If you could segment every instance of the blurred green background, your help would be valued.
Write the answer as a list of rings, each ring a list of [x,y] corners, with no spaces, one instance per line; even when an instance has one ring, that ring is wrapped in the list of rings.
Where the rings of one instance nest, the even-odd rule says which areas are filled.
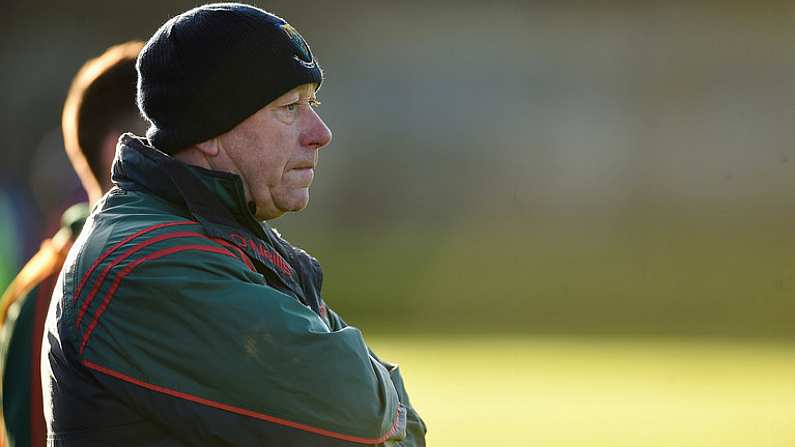
[[[415,402],[430,425],[429,445],[654,446],[685,445],[793,445],[795,441],[795,336],[794,313],[795,209],[795,88],[795,5],[781,1],[610,2],[316,1],[255,1],[289,20],[306,37],[326,72],[320,112],[334,132],[334,143],[323,151],[309,209],[273,222],[287,238],[319,257],[325,269],[324,297],[346,320],[362,328],[378,351],[401,362]],[[185,1],[79,2],[65,4],[7,3],[0,18],[0,84],[3,90],[0,131],[5,142],[2,169],[3,280],[30,254],[64,207],[79,196],[79,186],[66,161],[58,128],[62,103],[72,76],[83,62],[110,45],[131,38],[146,39],[165,19],[198,3]]]

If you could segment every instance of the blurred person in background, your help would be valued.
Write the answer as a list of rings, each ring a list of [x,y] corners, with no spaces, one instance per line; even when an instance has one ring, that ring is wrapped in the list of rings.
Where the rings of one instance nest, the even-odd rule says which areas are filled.
[[[201,6],[170,19],[150,38],[138,59],[138,104],[150,125],[145,138],[126,133],[121,138],[113,168],[114,187],[94,209],[61,274],[46,323],[42,373],[48,433],[57,446],[97,445],[136,446],[265,445],[296,446],[425,445],[425,425],[410,403],[398,367],[381,361],[371,353],[358,329],[346,325],[321,299],[322,272],[316,259],[286,241],[265,221],[306,208],[319,150],[331,142],[331,132],[314,110],[323,73],[303,37],[283,19],[249,5],[227,3]]]
[[[68,251],[80,231],[89,211],[89,204],[84,203],[73,206],[66,211],[62,220],[62,227],[53,237],[42,242],[41,249],[23,268],[2,296],[0,349],[2,366],[2,401],[7,445],[14,447],[41,446],[46,445],[46,428],[43,414],[41,390],[40,353],[45,318],[54,286]],[[100,56],[85,63],[72,82],[62,113],[62,127],[66,152],[86,191],[90,204],[95,204],[110,187],[110,169],[119,137],[124,130],[145,129],[144,123],[139,114],[135,101],[137,75],[135,69],[135,62],[144,42],[129,42],[111,47]]]

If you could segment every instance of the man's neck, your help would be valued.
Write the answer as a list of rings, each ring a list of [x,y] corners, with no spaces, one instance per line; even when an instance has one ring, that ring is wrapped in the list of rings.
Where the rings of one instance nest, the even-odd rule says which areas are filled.
[[[207,169],[213,169],[205,154],[196,147],[192,147],[181,150],[172,156],[178,160],[186,164],[201,167]]]

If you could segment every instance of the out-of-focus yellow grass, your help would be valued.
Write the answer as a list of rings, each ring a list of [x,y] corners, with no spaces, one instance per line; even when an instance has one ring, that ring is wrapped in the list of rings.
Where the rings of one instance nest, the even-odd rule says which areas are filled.
[[[476,338],[376,338],[369,343],[382,358],[399,362],[413,403],[429,425],[428,445],[432,447],[459,446],[615,447],[712,446],[728,447],[795,446],[795,345],[757,342],[737,343],[682,339],[668,340],[517,338]]]

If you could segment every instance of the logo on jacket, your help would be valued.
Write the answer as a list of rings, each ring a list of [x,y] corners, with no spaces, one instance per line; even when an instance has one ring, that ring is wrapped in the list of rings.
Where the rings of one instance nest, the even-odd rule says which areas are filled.
[[[299,34],[297,30],[287,23],[284,23],[281,28],[287,36],[295,53],[293,57],[296,61],[306,68],[315,68],[316,64],[310,49],[303,37]]]
[[[229,233],[227,236],[229,241],[233,242],[237,246],[248,254],[264,263],[268,261],[279,269],[283,273],[291,278],[294,274],[293,267],[277,253],[267,248],[262,242],[247,238],[237,233]]]

